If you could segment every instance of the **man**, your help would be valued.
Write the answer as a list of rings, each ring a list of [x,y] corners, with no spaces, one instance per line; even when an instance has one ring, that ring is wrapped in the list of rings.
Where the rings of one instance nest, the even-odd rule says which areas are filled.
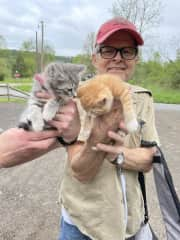
[[[133,235],[139,230],[140,226],[144,219],[144,211],[141,191],[138,180],[138,171],[147,171],[151,169],[152,158],[156,150],[155,148],[140,148],[141,137],[145,140],[158,142],[158,138],[154,121],[153,101],[150,92],[139,87],[131,86],[131,90],[133,94],[134,105],[138,119],[145,122],[144,126],[133,134],[125,136],[117,134],[117,130],[120,129],[126,134],[126,130],[124,127],[121,110],[121,106],[119,102],[115,102],[111,112],[103,116],[96,117],[90,136],[87,138],[85,134],[89,119],[79,105],[81,120],[81,129],[76,143],[67,147],[68,159],[66,164],[64,177],[62,182],[61,189],[60,200],[62,204],[62,211],[60,240],[75,239],[82,240],[122,240],[130,238],[133,239]],[[134,72],[138,59],[138,45],[143,45],[143,40],[133,24],[122,18],[115,18],[108,21],[101,26],[96,37],[95,48],[92,60],[98,74],[109,73],[119,75],[124,81],[128,81]],[[126,191],[123,195],[124,186],[117,173],[118,167],[121,167],[126,183]],[[114,146],[106,144],[108,139],[112,139],[116,142]],[[93,145],[97,147],[98,151],[92,151]],[[117,156],[121,156],[121,163],[117,161]],[[107,155],[111,155],[112,162],[109,161]]]

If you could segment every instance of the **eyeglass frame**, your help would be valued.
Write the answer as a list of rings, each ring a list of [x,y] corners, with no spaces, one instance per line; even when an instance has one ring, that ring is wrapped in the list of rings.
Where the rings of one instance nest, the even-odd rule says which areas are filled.
[[[101,45],[96,45],[95,50],[96,48],[96,53],[100,53],[100,54],[103,59],[112,59],[117,56],[118,51],[119,52],[122,59],[127,60],[131,60],[135,59],[138,54],[138,48],[137,46],[131,47],[127,46],[129,47],[116,48],[111,46]],[[104,58],[102,55],[101,49],[105,47],[109,47],[112,48],[116,50],[114,56],[110,58]],[[124,58],[122,51],[124,49],[125,49],[128,48],[135,49],[135,53],[134,57],[130,58]]]

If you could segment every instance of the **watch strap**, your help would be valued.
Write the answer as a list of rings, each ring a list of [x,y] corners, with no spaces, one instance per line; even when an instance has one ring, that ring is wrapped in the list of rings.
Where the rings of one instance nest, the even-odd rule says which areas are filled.
[[[57,139],[61,145],[65,146],[69,146],[74,144],[77,140],[77,139],[76,137],[73,141],[69,142],[67,142],[63,139],[64,138],[60,136],[58,137],[57,138]]]

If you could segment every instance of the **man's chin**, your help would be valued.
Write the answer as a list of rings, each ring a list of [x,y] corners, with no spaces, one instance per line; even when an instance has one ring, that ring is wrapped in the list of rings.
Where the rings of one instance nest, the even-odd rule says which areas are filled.
[[[126,80],[126,75],[124,71],[122,70],[115,69],[112,69],[108,70],[108,73],[114,74],[119,76],[123,79],[121,80]]]

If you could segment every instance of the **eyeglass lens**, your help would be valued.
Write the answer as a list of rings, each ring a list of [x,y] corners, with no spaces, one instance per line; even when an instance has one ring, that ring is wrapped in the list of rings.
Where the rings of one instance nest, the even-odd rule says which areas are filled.
[[[109,47],[103,46],[105,47],[101,47],[99,50],[100,53],[103,58],[108,59],[114,58],[117,54],[119,52],[122,58],[125,59],[130,60],[135,58],[137,54],[137,48],[135,47],[129,47],[117,48],[111,47],[107,46]]]

